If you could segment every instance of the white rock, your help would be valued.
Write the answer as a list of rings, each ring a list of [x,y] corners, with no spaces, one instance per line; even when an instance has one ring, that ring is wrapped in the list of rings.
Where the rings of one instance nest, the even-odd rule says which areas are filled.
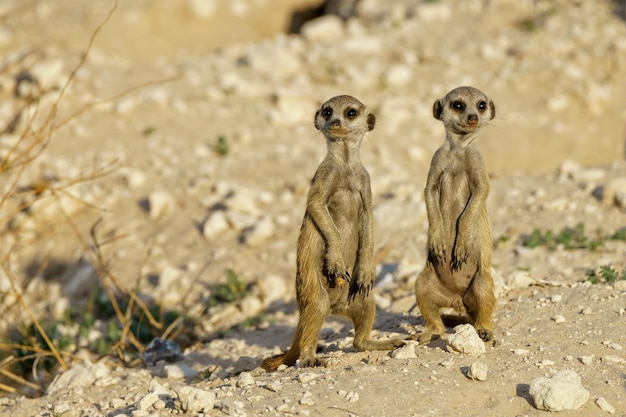
[[[580,357],[580,362],[585,365],[590,365],[592,364],[594,359],[594,355],[587,355]]]
[[[556,324],[560,324],[565,322],[567,320],[561,315],[557,315],[552,318]]]
[[[606,355],[601,358],[602,363],[605,364],[622,364],[626,363],[626,360],[616,355]]]
[[[299,374],[298,373],[297,380],[301,383],[308,383],[318,378],[319,374],[314,373],[310,372],[303,372]]]
[[[622,209],[626,209],[626,178],[617,178],[610,181],[602,187],[602,201],[604,205],[611,206],[615,205]]]
[[[256,203],[257,199],[257,191],[246,188],[237,188],[230,197],[226,200],[225,204],[230,210],[247,215],[258,217],[261,213],[261,212]]]
[[[195,17],[203,19],[208,19],[214,15],[218,7],[218,0],[187,0],[187,6],[190,11]]]
[[[570,106],[571,101],[570,98],[563,94],[558,94],[549,98],[547,104],[547,109],[554,113],[560,112],[566,108]]]
[[[64,68],[64,64],[63,60],[54,60],[52,61],[43,61],[35,63],[30,70],[31,75],[38,81],[40,87],[43,89],[62,85],[66,81],[64,77],[60,77]]]
[[[534,379],[530,385],[529,393],[533,400],[538,410],[559,411],[571,409],[578,409],[587,402],[590,396],[589,392],[582,386],[580,377],[576,372],[569,370],[562,370],[551,378],[541,377]]]
[[[185,386],[176,391],[180,402],[182,411],[190,413],[201,413],[203,412],[208,413],[213,409],[216,397],[215,393],[196,388],[189,386]]]
[[[530,286],[535,283],[535,279],[531,276],[530,272],[524,271],[515,271],[508,277],[507,284],[510,288],[517,289],[526,288]]]
[[[309,21],[304,24],[301,29],[301,35],[308,41],[313,43],[337,40],[338,39],[342,39],[345,31],[343,21],[339,16],[333,15],[326,15]]]
[[[315,405],[312,392],[306,391],[302,396],[299,402],[302,405],[306,405],[311,406]]]
[[[415,350],[415,342],[408,342],[403,346],[399,347],[391,352],[391,357],[397,359],[408,359],[417,358]]]
[[[412,70],[408,66],[404,65],[397,64],[392,66],[386,71],[384,75],[384,82],[390,86],[400,87],[408,83],[412,78]]]
[[[265,386],[268,390],[275,392],[279,392],[283,387],[281,382],[279,381],[273,380],[268,382],[267,382]]]
[[[254,225],[256,221],[255,217],[231,211],[227,211],[225,215],[231,228],[236,230],[241,231],[245,229]]]
[[[602,410],[611,414],[614,414],[616,410],[615,407],[610,404],[607,400],[602,397],[598,397],[595,402],[598,407]]]
[[[203,234],[207,239],[213,239],[229,229],[230,226],[226,215],[225,211],[221,210],[217,210],[212,212],[208,219],[204,223],[202,228]]]
[[[169,364],[164,366],[164,371],[165,375],[168,379],[172,379],[195,378],[199,373],[198,371],[184,364]]]
[[[49,386],[46,392],[47,395],[51,395],[60,391],[76,387],[81,387],[91,385],[99,378],[109,374],[110,372],[106,365],[98,364],[84,363],[86,364],[74,366],[61,374],[57,375]]]
[[[243,240],[247,245],[256,246],[265,243],[268,239],[274,235],[275,227],[274,223],[270,217],[266,216],[259,221],[252,227],[244,232],[243,236]]]
[[[254,386],[255,384],[255,380],[249,372],[242,372],[239,376],[237,380],[236,385],[241,388],[245,388],[247,387]]]
[[[260,278],[256,283],[258,290],[259,288],[260,298],[266,306],[275,301],[283,299],[288,294],[292,287],[287,285],[287,280],[280,276],[271,274]],[[0,283],[1,281],[1,271],[0,269]]]
[[[149,208],[149,214],[151,218],[156,219],[173,212],[175,205],[175,201],[171,195],[168,192],[160,190],[161,191],[155,191],[150,194],[148,198]]]
[[[475,362],[470,365],[467,374],[468,378],[481,381],[485,381],[487,379],[488,371],[488,367],[486,364],[479,362]]]
[[[451,18],[452,12],[451,5],[446,3],[432,2],[434,3],[421,3],[417,10],[417,14],[419,19],[428,22],[440,20],[447,20]]]
[[[160,399],[158,394],[154,393],[149,393],[147,394],[141,398],[137,405],[138,409],[143,410],[147,410],[151,409],[154,404]]]
[[[454,334],[448,338],[448,345],[454,350],[461,353],[472,354],[483,354],[486,350],[485,345],[478,335],[474,327],[469,324],[464,324],[454,327]]]
[[[270,120],[275,124],[279,126],[290,125],[296,125],[306,123],[311,121],[316,107],[312,101],[300,95],[290,94],[277,94],[274,107],[270,111]]]
[[[239,306],[243,315],[249,317],[256,315],[263,311],[264,305],[260,299],[255,295],[250,295],[245,297],[240,301]]]

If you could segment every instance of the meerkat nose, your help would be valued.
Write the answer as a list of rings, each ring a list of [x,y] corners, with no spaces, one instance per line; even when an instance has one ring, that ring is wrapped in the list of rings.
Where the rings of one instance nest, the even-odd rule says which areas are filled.
[[[468,123],[471,124],[476,124],[478,121],[478,116],[475,114],[469,114],[468,117]]]
[[[341,125],[340,121],[337,119],[335,119],[330,122],[330,127],[333,128],[339,128]]]

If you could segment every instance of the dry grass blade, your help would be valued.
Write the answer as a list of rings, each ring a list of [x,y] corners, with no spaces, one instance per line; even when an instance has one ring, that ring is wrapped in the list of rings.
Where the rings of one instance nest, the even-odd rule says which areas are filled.
[[[46,333],[28,305],[25,301],[20,291],[18,290],[13,277],[9,270],[5,267],[4,263],[0,265],[10,282],[11,288],[19,302],[27,313],[36,328],[44,340],[50,351],[63,369],[65,370],[70,369]]]

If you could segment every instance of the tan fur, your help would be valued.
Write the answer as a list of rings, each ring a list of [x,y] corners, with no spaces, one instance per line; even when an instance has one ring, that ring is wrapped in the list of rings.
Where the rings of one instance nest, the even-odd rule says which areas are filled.
[[[428,254],[427,264],[416,280],[416,297],[418,306],[428,329],[417,336],[420,343],[426,343],[439,337],[445,330],[439,309],[452,307],[459,312],[465,312],[482,339],[486,341],[493,338],[492,314],[495,306],[494,283],[490,272],[492,249],[491,232],[486,205],[489,188],[489,179],[482,157],[475,142],[479,130],[495,117],[495,105],[483,92],[471,87],[458,87],[433,104],[433,116],[444,123],[446,131],[446,140],[433,156],[425,189],[425,198],[429,222],[427,250]]]
[[[297,252],[296,292],[300,316],[291,348],[285,353],[263,360],[262,367],[269,371],[277,369],[282,364],[293,366],[299,358],[303,367],[326,365],[324,361],[316,357],[317,340],[324,321],[331,313],[351,317],[355,327],[354,347],[359,350],[390,350],[404,343],[400,340],[370,340],[370,333],[375,317],[375,304],[371,290],[375,277],[373,257],[373,221],[370,180],[367,172],[361,163],[359,155],[360,144],[365,133],[373,129],[375,124],[375,116],[361,103],[351,96],[339,96],[326,101],[315,114],[315,125],[326,137],[328,149],[326,157],[318,168],[308,194],[306,210],[298,239]]]

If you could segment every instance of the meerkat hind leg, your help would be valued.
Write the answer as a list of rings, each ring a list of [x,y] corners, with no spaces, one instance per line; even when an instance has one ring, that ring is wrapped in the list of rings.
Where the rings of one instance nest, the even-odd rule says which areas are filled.
[[[375,319],[375,302],[371,292],[368,296],[358,301],[354,300],[350,315],[353,322],[355,331],[354,342],[354,347],[358,350],[364,351],[367,350],[392,350],[397,347],[404,345],[404,341],[397,339],[373,340],[370,337],[371,330]]]
[[[464,304],[468,315],[478,334],[483,341],[489,341],[493,339],[492,327],[493,329],[492,315],[496,302],[494,294],[492,277],[489,272],[478,272],[463,299]]]
[[[434,271],[427,266],[418,277],[416,281],[416,300],[422,316],[426,324],[427,330],[417,335],[417,339],[420,344],[428,343],[441,337],[445,330],[444,324],[440,314],[440,309],[450,305],[450,300],[442,294],[441,294],[437,285],[438,281],[438,277]]]

